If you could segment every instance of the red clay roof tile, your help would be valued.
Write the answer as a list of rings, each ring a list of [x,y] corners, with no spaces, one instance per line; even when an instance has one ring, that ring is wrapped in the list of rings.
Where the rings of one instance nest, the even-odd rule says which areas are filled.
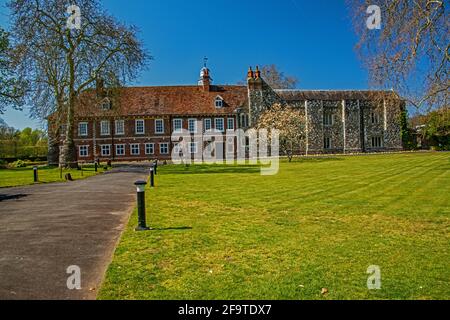
[[[143,116],[166,115],[195,115],[210,114],[214,115],[233,114],[236,108],[248,106],[248,92],[246,86],[230,85],[218,86],[212,85],[209,91],[204,91],[201,86],[171,86],[149,87],[129,87],[121,88],[113,101],[113,107],[111,111],[103,111],[98,103],[89,98],[94,96],[94,90],[86,92],[79,105],[76,109],[76,117],[89,117],[97,115],[126,116]],[[217,96],[223,98],[224,104],[222,108],[215,108],[215,100]]]

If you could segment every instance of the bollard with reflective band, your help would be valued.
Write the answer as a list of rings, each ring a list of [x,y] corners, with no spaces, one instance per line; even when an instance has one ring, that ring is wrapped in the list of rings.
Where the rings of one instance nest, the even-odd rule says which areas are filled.
[[[36,167],[33,167],[33,170],[34,182],[38,182],[38,167],[34,166]]]
[[[144,181],[136,181],[135,183],[137,190],[137,195],[138,217],[138,227],[134,230],[138,231],[142,231],[149,230],[151,229],[146,226],[146,222],[145,201],[145,187],[147,183]]]

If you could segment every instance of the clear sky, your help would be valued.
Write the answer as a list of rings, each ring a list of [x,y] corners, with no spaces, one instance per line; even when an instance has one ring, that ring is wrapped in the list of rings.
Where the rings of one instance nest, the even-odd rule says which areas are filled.
[[[217,84],[233,84],[245,78],[247,69],[251,65],[275,64],[287,74],[295,76],[300,80],[298,87],[302,89],[363,89],[368,87],[367,74],[358,60],[354,48],[357,39],[353,32],[349,15],[344,0],[190,0],[104,0],[104,5],[107,10],[123,22],[136,25],[140,30],[140,37],[153,57],[148,70],[142,73],[134,85],[164,85],[195,84],[198,78],[204,55],[208,57],[213,80]],[[19,128],[28,126],[39,127],[39,122],[28,119],[27,112],[10,111],[1,117],[10,125]],[[8,28],[8,18],[4,6],[6,0],[0,0],[0,25]]]

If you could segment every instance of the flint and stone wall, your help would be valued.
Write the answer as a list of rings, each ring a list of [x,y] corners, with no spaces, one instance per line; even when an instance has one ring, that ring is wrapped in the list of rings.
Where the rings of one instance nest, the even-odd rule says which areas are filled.
[[[402,150],[401,131],[399,119],[405,103],[398,99],[385,99],[381,102],[377,103],[371,100],[357,99],[349,93],[347,98],[337,100],[321,99],[309,99],[297,100],[293,99],[285,100],[261,79],[250,79],[248,80],[249,96],[249,113],[252,125],[258,122],[259,115],[276,103],[301,110],[305,116],[306,137],[300,153],[312,154],[331,153],[344,153],[390,151]],[[373,146],[371,138],[381,138],[381,146]],[[324,117],[328,113],[332,118],[332,124],[324,124]],[[330,138],[331,146],[325,150],[324,138]],[[372,121],[373,113],[379,121]]]

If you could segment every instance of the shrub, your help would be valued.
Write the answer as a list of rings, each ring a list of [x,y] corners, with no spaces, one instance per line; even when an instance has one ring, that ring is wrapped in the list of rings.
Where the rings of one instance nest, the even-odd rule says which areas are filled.
[[[11,164],[13,166],[11,167],[18,168],[23,168],[27,166],[26,162],[22,160],[18,160],[16,161]]]

